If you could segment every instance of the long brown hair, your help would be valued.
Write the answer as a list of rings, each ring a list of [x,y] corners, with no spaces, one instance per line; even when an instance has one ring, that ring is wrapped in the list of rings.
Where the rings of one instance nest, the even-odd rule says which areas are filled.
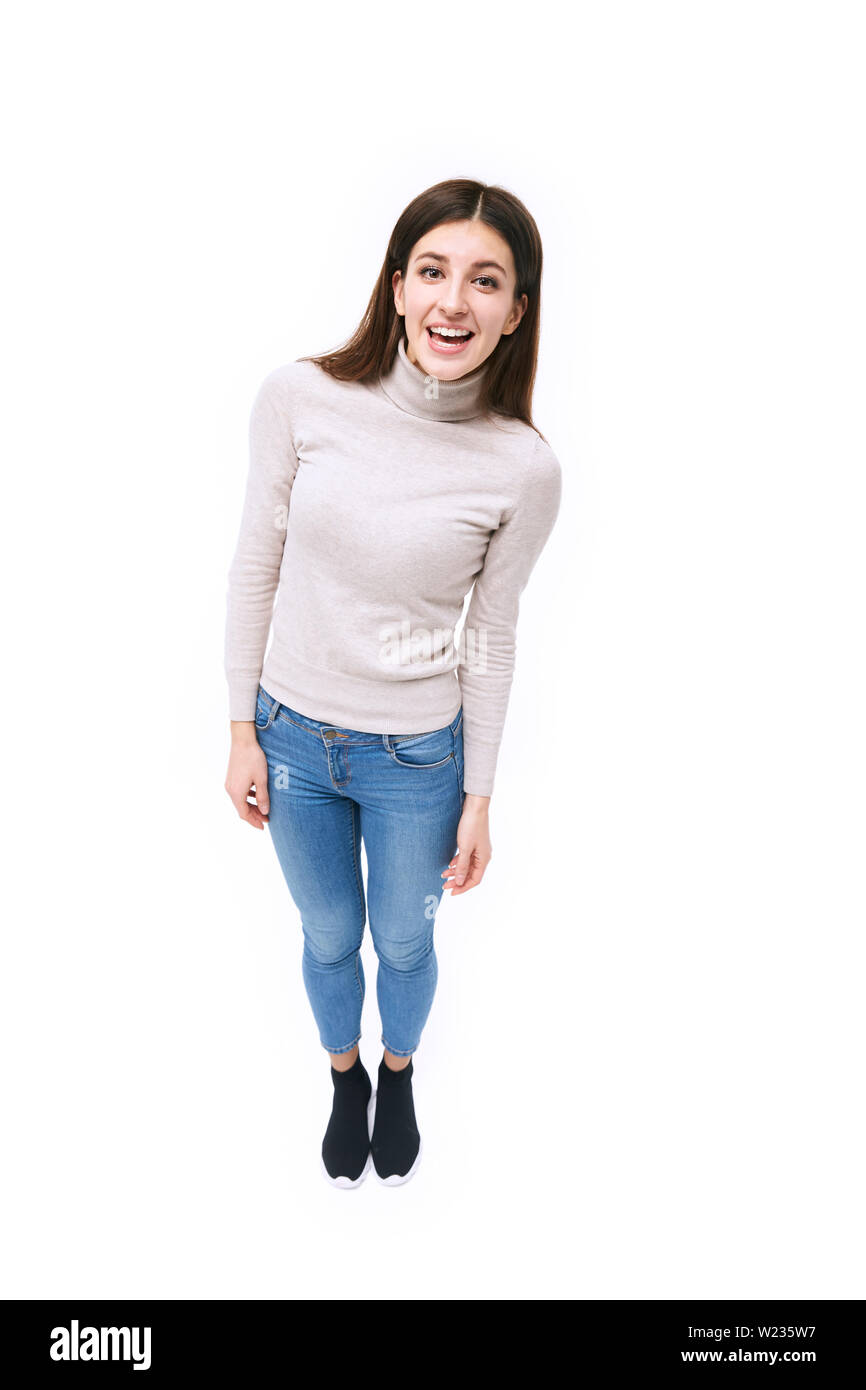
[[[539,433],[531,418],[531,404],[537,365],[542,257],[542,247],[537,225],[525,205],[507,189],[469,179],[451,179],[432,186],[413,199],[402,212],[392,231],[382,267],[363,317],[351,338],[333,352],[296,359],[315,362],[333,377],[343,381],[371,381],[390,370],[405,326],[394,305],[392,274],[398,269],[405,280],[410,251],[428,231],[445,222],[480,220],[501,235],[512,251],[516,272],[515,300],[525,293],[528,305],[514,333],[503,335],[486,361],[487,371],[479,409],[489,417],[492,412],[524,421]]]

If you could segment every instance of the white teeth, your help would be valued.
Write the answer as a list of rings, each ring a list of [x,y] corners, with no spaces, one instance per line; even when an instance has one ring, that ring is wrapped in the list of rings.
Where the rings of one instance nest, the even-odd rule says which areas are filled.
[[[441,327],[437,327],[431,330],[439,335],[447,337],[466,337],[470,336],[470,330],[460,330]]]

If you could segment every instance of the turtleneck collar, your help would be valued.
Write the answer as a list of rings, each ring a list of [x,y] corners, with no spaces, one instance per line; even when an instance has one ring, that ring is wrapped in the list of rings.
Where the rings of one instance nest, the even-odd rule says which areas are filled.
[[[486,362],[464,377],[453,380],[445,380],[427,376],[424,371],[409,360],[404,339],[401,335],[392,367],[379,376],[379,384],[392,402],[407,413],[426,419],[442,421],[457,421],[469,419],[481,414],[480,398],[481,390],[487,371]]]

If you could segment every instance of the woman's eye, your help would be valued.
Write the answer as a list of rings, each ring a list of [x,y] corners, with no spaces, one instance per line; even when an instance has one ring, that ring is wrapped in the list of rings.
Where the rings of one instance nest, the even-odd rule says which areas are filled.
[[[484,275],[476,278],[478,280],[487,282],[485,288],[489,287],[493,289],[498,288],[498,281],[493,277]],[[427,276],[430,271],[436,274],[442,273],[439,267],[431,266],[421,268],[419,272],[422,278]]]

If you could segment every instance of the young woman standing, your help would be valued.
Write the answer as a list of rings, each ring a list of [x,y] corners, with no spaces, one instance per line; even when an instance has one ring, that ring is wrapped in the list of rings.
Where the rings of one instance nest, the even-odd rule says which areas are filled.
[[[242,820],[269,832],[303,927],[302,974],[321,1042],[329,1057],[334,1096],[320,1156],[323,1174],[338,1187],[356,1187],[372,1165],[382,1183],[399,1185],[416,1173],[422,1150],[412,1091],[413,1062],[439,976],[433,940],[435,913],[446,886],[455,896],[479,885],[491,856],[488,811],[513,674],[519,597],[555,523],[561,496],[560,463],[530,418],[537,357],[542,250],[536,224],[523,204],[505,189],[462,179],[437,184],[414,199],[398,219],[364,319],[344,348],[277,367],[262,381],[250,416],[250,462],[240,534],[229,574],[225,655],[232,737],[226,788]],[[358,1053],[365,985],[360,949],[368,914],[376,956],[382,1051],[375,1091]],[[453,636],[473,582],[474,588],[458,648]],[[368,867],[366,896],[359,852],[363,841]]]

